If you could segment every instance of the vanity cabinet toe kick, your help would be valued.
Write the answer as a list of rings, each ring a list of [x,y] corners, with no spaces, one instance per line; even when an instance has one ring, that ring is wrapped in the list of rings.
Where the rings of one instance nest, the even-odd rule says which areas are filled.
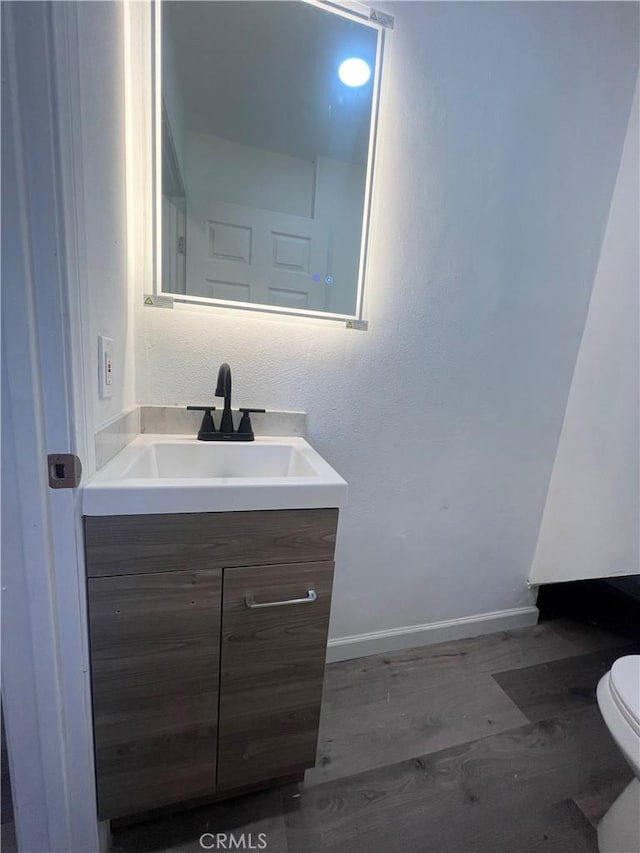
[[[85,529],[90,653],[98,811],[99,820],[118,818],[192,800],[221,797],[302,775],[315,761],[332,586],[338,509],[311,509],[279,511],[85,517]]]

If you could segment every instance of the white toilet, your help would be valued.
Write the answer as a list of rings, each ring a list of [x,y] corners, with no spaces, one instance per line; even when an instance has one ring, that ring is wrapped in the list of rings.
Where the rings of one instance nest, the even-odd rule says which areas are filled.
[[[598,846],[600,853],[640,853],[640,654],[619,658],[600,681],[597,690],[597,698],[600,710],[608,729],[636,776],[615,801],[598,825]]]

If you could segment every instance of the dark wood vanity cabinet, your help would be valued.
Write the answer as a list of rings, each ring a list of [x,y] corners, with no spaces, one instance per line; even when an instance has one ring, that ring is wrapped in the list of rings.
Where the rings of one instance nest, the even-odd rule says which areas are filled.
[[[337,509],[85,518],[91,672],[99,819],[115,818],[190,800],[222,795],[300,774],[315,761],[332,585]]]

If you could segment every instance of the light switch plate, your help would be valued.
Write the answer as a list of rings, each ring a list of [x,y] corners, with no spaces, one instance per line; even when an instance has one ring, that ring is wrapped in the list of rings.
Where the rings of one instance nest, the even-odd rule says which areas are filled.
[[[98,355],[99,377],[99,383],[100,399],[111,398],[113,391],[113,340],[104,336],[98,336]]]

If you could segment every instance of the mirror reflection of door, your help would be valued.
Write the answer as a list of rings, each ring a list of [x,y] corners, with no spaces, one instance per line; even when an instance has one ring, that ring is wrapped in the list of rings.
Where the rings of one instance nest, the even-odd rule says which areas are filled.
[[[190,286],[189,293],[216,299],[319,311],[330,310],[326,304],[327,288],[319,275],[311,272],[326,267],[328,255],[327,228],[319,220],[260,208],[233,204],[194,197],[189,206],[189,253],[187,263],[187,275]]]
[[[164,106],[162,144],[162,291],[214,300],[351,316],[356,310],[378,33],[376,28],[309,3],[271,0],[261,2],[162,0],[162,94]],[[344,74],[344,61],[358,59],[357,80]]]

